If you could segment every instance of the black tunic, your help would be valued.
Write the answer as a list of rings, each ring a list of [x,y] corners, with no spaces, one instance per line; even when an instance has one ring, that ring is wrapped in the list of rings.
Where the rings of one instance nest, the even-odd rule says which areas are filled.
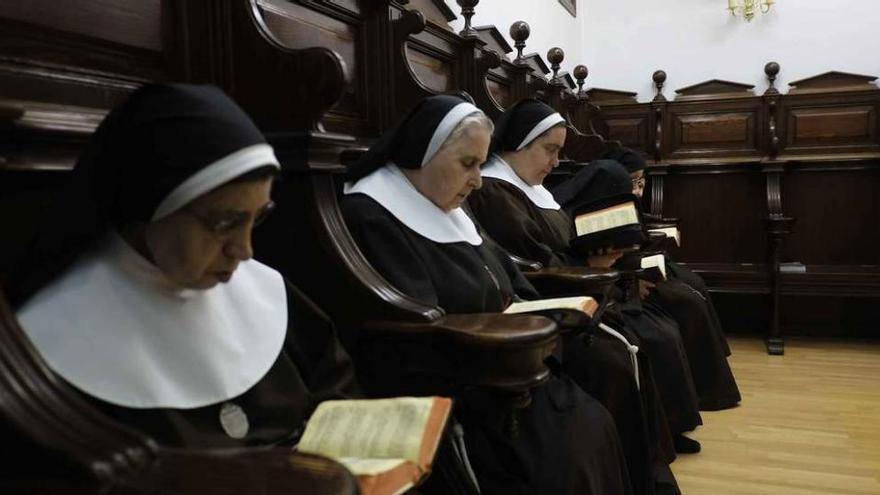
[[[540,208],[535,205],[516,187],[502,180],[484,177],[483,187],[471,195],[468,203],[491,236],[517,255],[539,261],[547,266],[587,265],[587,261],[569,248],[570,241],[576,234],[574,223],[565,211]],[[636,333],[653,364],[655,381],[659,387],[670,431],[675,434],[692,430],[702,423],[697,408],[697,401],[690,369],[675,321],[664,314],[646,314],[638,300],[619,305],[621,317],[626,326]]]
[[[702,295],[706,303],[711,318],[712,324],[720,336],[727,356],[731,356],[731,351],[721,324],[720,319],[716,311],[707,286],[703,278],[686,267],[674,261],[667,255],[666,260],[667,274],[671,279],[680,281],[694,289]]]
[[[706,298],[693,288],[677,280],[671,279],[658,284],[650,292],[644,306],[656,312],[668,312],[678,323],[693,373],[694,384],[699,398],[700,410],[719,410],[734,407],[740,402],[741,398],[735,379],[727,361],[724,336],[713,325]]]
[[[461,404],[457,414],[465,429],[468,448],[483,493],[577,493],[604,494],[631,493],[627,470],[614,422],[607,411],[594,399],[587,395],[564,374],[554,373],[546,384],[532,391],[532,402],[520,416],[521,432],[514,440],[503,434],[501,417],[475,405]],[[376,201],[362,194],[344,196],[340,204],[347,224],[359,247],[373,266],[391,283],[406,294],[439,306],[450,313],[500,312],[519,291],[530,292],[529,284],[507,259],[496,257],[489,242],[476,247],[465,242],[435,243],[405,226]]]
[[[695,389],[700,409],[713,410],[731,407],[739,402],[739,393],[732,373],[727,362],[723,334],[714,324],[705,298],[680,281],[661,282],[642,307],[651,317],[626,320],[639,335],[647,338],[645,345],[657,369],[663,367],[663,373],[654,377],[660,387],[667,414],[671,418],[670,429],[675,433],[687,431],[701,424],[698,413],[693,410],[692,385]],[[510,251],[520,256],[529,257],[550,265],[585,265],[587,261],[569,250],[569,242],[576,234],[573,222],[565,211],[538,208],[516,187],[499,179],[485,178],[481,189],[472,193],[469,203],[482,224],[493,238],[511,239]],[[672,359],[683,345],[687,357]],[[670,329],[674,325],[681,331],[678,339]],[[687,380],[688,368],[692,379]]]
[[[294,443],[302,433],[305,422],[319,403],[325,400],[354,398],[360,394],[349,358],[338,341],[330,320],[300,292],[288,283],[287,287],[289,320],[284,347],[268,373],[256,384],[242,395],[217,404],[191,409],[136,409],[118,406],[87,396],[98,407],[114,418],[153,437],[162,445],[195,448],[235,447]],[[238,440],[225,434],[219,419],[221,405],[230,402],[242,408],[247,416],[250,427],[247,436]]]

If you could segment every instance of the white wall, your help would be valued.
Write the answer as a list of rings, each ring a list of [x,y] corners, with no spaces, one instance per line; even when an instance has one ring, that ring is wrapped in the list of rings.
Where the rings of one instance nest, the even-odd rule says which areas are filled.
[[[880,76],[880,0],[778,0],[770,14],[760,14],[750,23],[725,11],[725,0],[586,0],[585,13],[586,54],[591,71],[590,86],[638,91],[640,101],[650,100],[654,95],[651,75],[655,69],[664,69],[668,75],[666,94],[671,100],[674,90],[713,78],[725,79],[755,85],[759,95],[768,86],[762,69],[767,61],[776,61],[782,66],[776,86],[784,91],[788,82],[834,70]]]
[[[776,86],[785,92],[788,82],[833,70],[880,76],[880,0],[778,0],[770,14],[760,14],[749,24],[739,17],[733,18],[726,10],[727,0],[578,0],[578,18],[572,18],[556,0],[482,0],[476,8],[474,25],[495,24],[509,40],[508,29],[514,20],[527,20],[533,29],[526,51],[538,51],[544,55],[551,46],[561,46],[566,52],[565,71],[582,62],[591,70],[586,86],[636,91],[640,101],[649,101],[654,95],[651,74],[661,68],[669,74],[664,93],[670,98],[674,97],[674,90],[713,78],[754,84],[756,93],[761,94],[767,85],[763,70],[765,63],[772,60],[782,66]],[[454,0],[446,0],[456,13],[460,10]],[[460,19],[453,24],[458,30],[464,22]]]
[[[509,35],[509,28],[515,21],[524,20],[530,25],[531,33],[526,46],[525,53],[538,52],[546,60],[547,51],[556,46],[564,49],[566,56],[561,68],[570,72],[575,65],[586,63],[583,50],[584,44],[582,25],[584,17],[579,13],[576,19],[556,0],[481,0],[475,9],[476,13],[472,20],[473,26],[495,25],[513,48],[514,42]],[[455,0],[445,0],[448,6],[460,17],[451,23],[457,33],[463,27],[464,21],[460,14],[460,9]],[[515,48],[513,53],[508,55],[511,60],[515,57]]]

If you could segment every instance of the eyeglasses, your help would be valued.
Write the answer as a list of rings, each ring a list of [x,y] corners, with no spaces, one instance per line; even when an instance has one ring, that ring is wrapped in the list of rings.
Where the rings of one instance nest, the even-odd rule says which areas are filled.
[[[635,178],[631,179],[632,185],[633,187],[644,188],[646,184],[646,179],[645,177],[641,177],[639,178]]]
[[[189,214],[194,218],[208,231],[215,235],[220,236],[226,235],[239,229],[246,225],[251,215],[242,212],[232,213],[219,218],[210,218],[189,209],[184,208],[183,211]],[[253,227],[256,227],[262,223],[276,207],[275,203],[270,201],[258,212],[253,221]]]

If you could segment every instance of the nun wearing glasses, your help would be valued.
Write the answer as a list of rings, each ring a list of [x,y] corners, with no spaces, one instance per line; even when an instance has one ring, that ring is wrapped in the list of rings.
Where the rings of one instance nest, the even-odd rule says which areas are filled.
[[[43,225],[42,233],[13,283],[11,294],[19,322],[50,369],[110,416],[157,439],[163,445],[206,448],[294,444],[304,423],[319,402],[359,394],[349,359],[339,343],[327,318],[276,271],[252,259],[251,230],[273,209],[269,191],[280,167],[273,150],[247,115],[217,87],[186,85],[146,85],[105,118],[75,166],[73,176]]]

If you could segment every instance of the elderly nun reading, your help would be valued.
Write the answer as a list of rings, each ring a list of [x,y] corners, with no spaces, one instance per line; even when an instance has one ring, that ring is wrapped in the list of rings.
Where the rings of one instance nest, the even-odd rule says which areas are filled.
[[[206,86],[154,85],[141,88],[104,120],[74,168],[72,182],[15,287],[20,323],[50,368],[110,415],[172,446],[213,447],[295,443],[305,420],[320,401],[357,394],[349,359],[336,339],[331,323],[274,270],[251,259],[251,231],[271,210],[270,189],[279,165],[272,149],[248,116],[218,89]]]
[[[440,306],[450,313],[501,312],[518,293],[535,293],[507,259],[496,257],[462,206],[468,195],[481,186],[480,167],[486,160],[493,124],[481,111],[461,96],[443,95],[426,98],[388,132],[351,169],[341,206],[351,233],[372,265],[401,291],[413,297]],[[572,493],[609,494],[630,493],[630,485],[615,425],[604,407],[585,393],[555,366],[557,370],[547,383],[532,390],[532,402],[522,413],[520,434],[513,439],[504,435],[502,416],[465,400],[457,406],[457,415],[465,430],[464,440],[482,493]]]

